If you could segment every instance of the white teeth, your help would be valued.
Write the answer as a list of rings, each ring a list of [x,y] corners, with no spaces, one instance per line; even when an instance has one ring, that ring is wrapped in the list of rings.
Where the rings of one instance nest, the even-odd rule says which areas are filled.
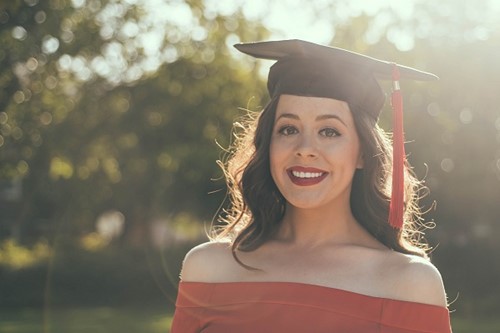
[[[292,171],[293,176],[300,178],[316,178],[321,176],[322,174],[323,173],[308,172],[304,172]]]

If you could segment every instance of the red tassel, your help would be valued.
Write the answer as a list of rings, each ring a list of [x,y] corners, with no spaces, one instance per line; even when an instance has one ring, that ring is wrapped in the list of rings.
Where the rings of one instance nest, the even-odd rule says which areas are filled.
[[[398,229],[402,229],[403,225],[404,201],[404,168],[405,154],[404,143],[403,120],[403,100],[399,84],[399,78],[400,76],[398,68],[395,63],[393,66],[393,79],[394,89],[391,97],[391,101],[393,112],[393,161],[392,184],[392,190],[389,215],[389,222],[391,226]]]

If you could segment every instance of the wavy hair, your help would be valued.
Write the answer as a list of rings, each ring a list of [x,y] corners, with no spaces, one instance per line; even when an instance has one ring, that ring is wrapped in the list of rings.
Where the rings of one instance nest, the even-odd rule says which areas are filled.
[[[230,155],[226,162],[218,162],[224,172],[228,189],[230,206],[219,215],[219,220],[222,224],[212,230],[211,240],[229,240],[232,245],[232,252],[235,259],[242,266],[253,269],[240,261],[236,255],[236,251],[251,251],[256,249],[274,236],[278,230],[286,208],[286,201],[275,184],[270,171],[270,144],[279,97],[273,98],[259,115],[249,112],[247,118],[234,124],[235,137]],[[422,231],[425,227],[422,221],[418,200],[426,190],[421,181],[417,179],[408,163],[405,166],[405,207],[403,228],[399,231],[388,224],[391,187],[392,167],[392,147],[390,137],[377,124],[376,119],[366,113],[351,109],[356,129],[359,136],[364,162],[364,168],[356,170],[354,175],[350,199],[351,210],[357,221],[372,235],[387,247],[401,253],[417,255],[426,258],[429,248],[424,240]]]

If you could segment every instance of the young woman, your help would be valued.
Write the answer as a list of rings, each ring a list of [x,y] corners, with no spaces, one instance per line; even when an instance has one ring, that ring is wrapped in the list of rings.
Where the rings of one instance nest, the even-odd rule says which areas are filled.
[[[239,50],[257,57],[277,60],[269,72],[268,89],[272,99],[255,122],[247,125],[245,136],[239,137],[234,154],[225,166],[232,206],[221,219],[226,223],[211,242],[197,246],[188,253],[184,262],[172,329],[172,333],[213,332],[384,332],[451,332],[445,292],[439,272],[429,261],[426,253],[428,249],[420,240],[420,213],[416,202],[421,187],[404,160],[403,139],[395,135],[394,155],[386,134],[377,125],[378,116],[384,104],[385,97],[374,75],[392,75],[426,80],[436,76],[406,67],[398,66],[343,50],[295,40],[236,45]],[[396,112],[401,112],[402,103],[397,99],[392,101]]]

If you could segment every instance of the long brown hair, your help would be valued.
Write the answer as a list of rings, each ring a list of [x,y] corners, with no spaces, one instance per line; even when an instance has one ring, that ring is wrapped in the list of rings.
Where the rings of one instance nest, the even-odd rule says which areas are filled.
[[[235,139],[230,157],[225,163],[219,162],[225,174],[229,193],[230,206],[220,214],[219,221],[223,224],[213,230],[212,239],[230,239],[232,246],[233,256],[244,267],[250,268],[237,258],[236,251],[251,251],[256,249],[276,234],[286,209],[286,201],[276,186],[270,172],[270,162],[269,149],[277,106],[280,96],[273,98],[258,116],[250,112],[245,120],[235,124]],[[390,137],[377,125],[377,120],[365,112],[351,109],[354,121],[360,140],[362,153],[364,158],[364,167],[355,171],[350,200],[352,213],[358,222],[379,241],[389,248],[402,253],[427,257],[428,246],[423,240],[421,212],[417,201],[426,187],[416,178],[408,164],[405,168],[405,204],[404,225],[401,230],[394,229],[388,223],[392,167],[392,149]]]

